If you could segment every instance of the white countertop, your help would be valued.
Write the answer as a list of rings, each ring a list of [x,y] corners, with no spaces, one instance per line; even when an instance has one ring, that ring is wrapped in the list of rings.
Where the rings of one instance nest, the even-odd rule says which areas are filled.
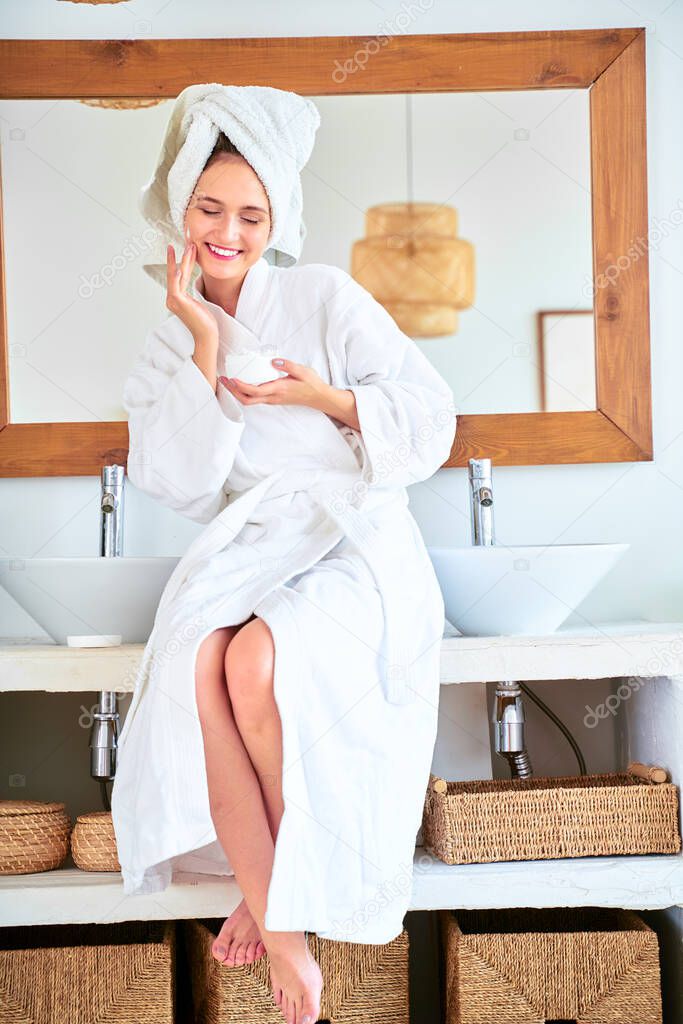
[[[560,630],[547,636],[462,637],[448,624],[442,641],[441,656],[441,680],[443,684],[511,680],[535,680],[675,676],[683,676],[683,622],[660,623],[647,620],[633,620],[626,622],[606,622]],[[108,648],[73,648],[44,641],[0,639],[0,691],[93,692],[103,690],[132,691],[145,644],[130,644]]]
[[[410,910],[524,907],[598,906],[637,909],[658,909],[683,904],[683,857],[677,855],[608,856],[458,865],[449,866],[416,848]],[[26,925],[173,919],[228,916],[243,897],[233,876],[180,873],[164,892],[145,895],[124,896],[120,873],[88,872],[73,867],[32,874],[0,877],[0,925]]]

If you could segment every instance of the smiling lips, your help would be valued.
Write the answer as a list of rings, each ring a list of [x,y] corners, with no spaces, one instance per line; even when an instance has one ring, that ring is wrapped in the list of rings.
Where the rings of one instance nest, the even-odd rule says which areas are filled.
[[[206,244],[207,248],[211,255],[218,259],[228,261],[236,259],[241,255],[241,251],[235,250],[227,250],[217,249],[207,242]]]

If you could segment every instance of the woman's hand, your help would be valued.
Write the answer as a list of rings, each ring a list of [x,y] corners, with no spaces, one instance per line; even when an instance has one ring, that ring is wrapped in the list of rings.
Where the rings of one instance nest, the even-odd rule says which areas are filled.
[[[286,404],[305,405],[315,408],[319,408],[325,389],[329,387],[312,368],[285,359],[272,359],[272,363],[277,369],[286,371],[288,376],[256,385],[247,383],[236,378],[219,377],[220,381],[245,405],[262,403],[267,404]]]
[[[196,258],[196,245],[187,242],[180,265],[176,265],[175,251],[172,244],[167,246],[167,296],[166,305],[169,310],[179,317],[192,334],[196,341],[210,337],[218,342],[218,328],[214,316],[202,303],[187,294],[185,290],[189,281]]]
[[[256,385],[250,384],[237,379],[221,376],[217,379],[243,404],[286,404],[305,405],[323,412],[334,417],[356,429],[360,429],[356,409],[355,396],[351,390],[337,388],[324,382],[313,369],[290,360],[276,358],[271,361],[276,368],[286,371],[288,376]]]

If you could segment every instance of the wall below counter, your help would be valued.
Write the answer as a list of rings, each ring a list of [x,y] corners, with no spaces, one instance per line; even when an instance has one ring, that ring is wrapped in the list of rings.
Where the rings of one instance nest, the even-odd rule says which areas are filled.
[[[91,718],[99,697],[95,687],[91,693],[36,693],[14,692],[0,694],[0,799],[33,799],[65,802],[73,821],[79,813],[102,809],[99,786],[89,775],[89,743]],[[469,683],[440,687],[439,720],[432,770],[443,777],[459,780],[510,776],[505,760],[493,754],[493,736],[490,721],[495,684]],[[554,680],[527,684],[547,703],[573,733],[584,754],[589,772],[605,772],[622,766],[616,760],[614,718],[609,716],[594,729],[584,727],[585,706],[603,702],[614,688],[615,680]],[[576,760],[564,736],[529,699],[525,698],[528,749],[536,775],[575,775],[578,770]],[[131,698],[130,692],[118,700],[122,728]]]

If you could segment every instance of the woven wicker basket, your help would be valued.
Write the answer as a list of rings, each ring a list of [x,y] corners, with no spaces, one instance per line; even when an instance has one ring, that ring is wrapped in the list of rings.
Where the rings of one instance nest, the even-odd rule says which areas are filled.
[[[64,803],[52,803],[29,800],[0,800],[0,874],[19,874],[45,871],[60,867],[68,853],[71,821],[66,811]]]
[[[121,867],[117,854],[116,840],[111,812],[96,811],[82,814],[78,816],[71,835],[71,850],[74,862],[81,870],[119,872]]]
[[[320,1019],[335,1024],[409,1024],[408,948],[408,933],[404,931],[392,941],[384,945],[360,944],[322,939],[313,934],[308,935],[309,949],[320,965],[323,978]],[[274,1002],[269,973],[269,959],[267,953],[254,963],[231,967],[222,966],[212,955],[211,948],[222,921],[190,921],[183,922],[187,952],[190,964],[195,1024],[282,1024],[282,1013]]]
[[[175,921],[165,922],[128,922],[120,924],[13,927],[0,929],[0,1020],[5,1024],[115,1024],[143,1021],[147,1024],[173,1024],[175,1005]]]
[[[591,908],[526,909],[483,911],[439,911],[444,960],[443,1008],[445,1024],[543,1024],[547,1021],[573,1021],[582,1024],[662,1024],[662,1012],[657,934],[632,911]]]
[[[653,783],[625,772],[581,776],[459,781],[447,782],[431,774],[424,807],[422,825],[423,844],[428,851],[447,864],[475,863],[623,854],[674,853],[681,849],[678,808],[678,787],[670,783]]]

